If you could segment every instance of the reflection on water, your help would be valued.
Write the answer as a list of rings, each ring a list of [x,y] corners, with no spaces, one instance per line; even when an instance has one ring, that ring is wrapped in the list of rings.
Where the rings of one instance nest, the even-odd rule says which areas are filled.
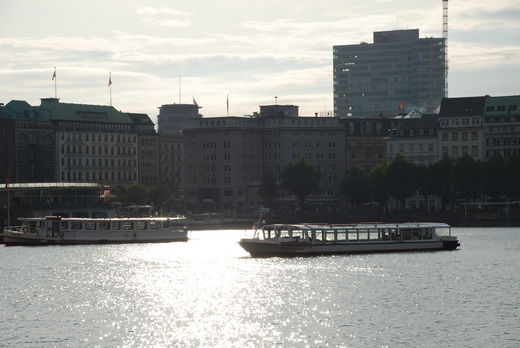
[[[518,309],[520,296],[517,267],[519,261],[520,231],[512,229],[468,229],[455,229],[462,242],[461,250],[453,252],[379,254],[284,259],[280,258],[253,259],[237,245],[238,239],[249,235],[249,231],[192,231],[188,243],[31,247],[0,247],[1,312],[5,318],[0,325],[3,334],[0,345],[11,346],[223,346],[307,346],[314,347],[337,346],[361,347],[372,346],[519,346],[520,342]]]

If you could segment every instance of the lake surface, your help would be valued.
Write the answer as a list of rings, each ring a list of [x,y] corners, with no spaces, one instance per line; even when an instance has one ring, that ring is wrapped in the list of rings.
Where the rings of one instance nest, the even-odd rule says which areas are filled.
[[[0,347],[99,346],[258,347],[520,347],[520,228],[457,228],[452,231],[461,241],[460,251],[356,255],[285,259],[281,258],[253,259],[236,243],[240,238],[250,236],[250,230],[190,231],[188,243],[20,247],[0,247]]]

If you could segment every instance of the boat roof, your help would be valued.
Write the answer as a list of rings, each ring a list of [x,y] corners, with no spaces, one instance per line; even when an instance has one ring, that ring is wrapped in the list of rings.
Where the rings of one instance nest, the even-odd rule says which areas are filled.
[[[127,221],[131,220],[134,221],[138,220],[143,221],[158,221],[177,220],[181,220],[185,218],[181,217],[125,217],[103,218],[96,218],[74,217],[70,217],[48,216],[43,217],[22,217],[18,220],[29,221],[51,220],[72,221]]]
[[[260,228],[280,228],[303,229],[313,230],[328,229],[334,230],[355,229],[365,229],[372,228],[370,229],[401,228],[450,228],[451,226],[445,223],[434,223],[430,222],[428,223],[424,222],[418,223],[376,223],[365,223],[339,224],[318,224],[314,223],[284,224],[272,224],[264,225]]]

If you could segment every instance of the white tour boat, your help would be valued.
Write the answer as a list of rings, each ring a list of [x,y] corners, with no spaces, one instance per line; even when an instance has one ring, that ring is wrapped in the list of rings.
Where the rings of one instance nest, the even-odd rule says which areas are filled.
[[[335,225],[317,224],[269,224],[256,229],[253,238],[240,239],[239,244],[254,257],[285,256],[301,256],[385,252],[455,250],[460,244],[456,237],[451,235],[451,227],[444,223],[400,223],[396,224],[384,223],[360,223],[358,224]]]
[[[187,241],[187,230],[180,219],[161,217],[139,218],[64,218],[57,216],[48,216],[40,218],[20,218],[21,225],[6,227],[3,232],[3,242],[7,245],[67,244],[121,243],[169,242],[176,241]]]

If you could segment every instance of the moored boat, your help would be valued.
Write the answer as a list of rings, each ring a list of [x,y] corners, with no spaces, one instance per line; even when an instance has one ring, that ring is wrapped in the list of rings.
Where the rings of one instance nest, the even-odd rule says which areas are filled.
[[[20,218],[21,224],[4,228],[3,235],[3,243],[7,245],[30,245],[53,244],[84,244],[107,243],[135,243],[160,242],[187,241],[187,229],[181,221],[174,218],[159,217],[147,218],[64,218],[57,216],[48,216],[39,218]]]
[[[380,223],[361,223],[359,224],[336,225],[316,224],[275,224],[265,225],[255,231],[253,238],[244,238],[239,241],[240,245],[254,257],[287,256],[301,256],[362,253],[453,250],[461,245],[456,237],[451,235],[451,226],[444,223],[402,223],[398,224]]]

